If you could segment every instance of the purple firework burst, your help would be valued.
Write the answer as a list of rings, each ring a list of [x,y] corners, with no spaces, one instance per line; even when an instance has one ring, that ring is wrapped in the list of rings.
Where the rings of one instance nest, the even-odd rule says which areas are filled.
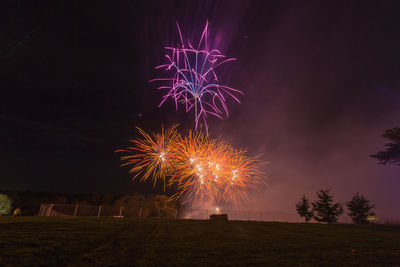
[[[193,110],[195,114],[195,129],[197,129],[199,122],[203,119],[207,134],[208,132],[207,120],[208,115],[212,115],[222,119],[224,114],[228,117],[229,114],[226,102],[227,97],[231,97],[240,104],[237,94],[244,94],[239,90],[235,89],[225,85],[220,84],[216,69],[226,62],[237,60],[234,58],[228,58],[218,50],[209,48],[208,41],[208,21],[207,21],[197,47],[194,47],[188,39],[186,46],[183,40],[181,30],[177,22],[177,26],[180,38],[180,44],[176,47],[164,47],[168,52],[165,56],[167,59],[167,63],[156,67],[156,69],[162,68],[172,75],[168,78],[157,78],[150,81],[168,81],[169,85],[160,86],[156,89],[167,91],[163,97],[159,107],[169,99],[174,99],[177,111],[179,103],[184,104],[186,113]]]

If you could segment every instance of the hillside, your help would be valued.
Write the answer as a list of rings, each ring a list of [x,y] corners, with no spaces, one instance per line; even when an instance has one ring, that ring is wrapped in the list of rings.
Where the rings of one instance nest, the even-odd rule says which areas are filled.
[[[86,265],[90,264],[113,265],[200,265],[279,265],[400,265],[400,227],[383,225],[369,225],[365,226],[349,225],[335,225],[234,221],[159,220],[72,218],[21,217],[21,218],[0,217],[0,265]]]

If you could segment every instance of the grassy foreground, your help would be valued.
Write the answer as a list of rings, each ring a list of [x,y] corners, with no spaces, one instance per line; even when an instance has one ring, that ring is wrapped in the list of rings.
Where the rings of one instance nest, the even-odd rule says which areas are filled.
[[[27,265],[31,266],[44,265],[58,266],[63,265],[140,265],[146,266],[189,265],[209,266],[214,265],[236,266],[241,265],[293,265],[320,266],[355,265],[395,265],[400,266],[400,227],[396,226],[370,225],[366,226],[306,224],[262,222],[232,221],[156,220],[104,219],[90,218],[0,217],[0,265]]]

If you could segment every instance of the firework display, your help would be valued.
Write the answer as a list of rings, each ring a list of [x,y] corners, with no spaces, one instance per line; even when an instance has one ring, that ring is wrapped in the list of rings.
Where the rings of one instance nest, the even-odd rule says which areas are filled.
[[[223,64],[237,59],[233,58],[228,58],[218,50],[210,48],[208,42],[208,21],[205,26],[197,46],[193,46],[189,40],[185,44],[178,22],[177,24],[180,40],[180,44],[176,47],[164,47],[169,53],[165,55],[167,63],[156,67],[156,69],[163,68],[171,75],[167,78],[156,78],[149,82],[162,81],[169,83],[167,85],[159,86],[158,89],[167,91],[159,105],[160,106],[171,98],[175,103],[176,110],[178,110],[178,104],[183,104],[186,112],[194,111],[195,117],[195,129],[197,129],[200,121],[203,121],[207,134],[208,128],[206,119],[208,115],[212,115],[222,119],[224,115],[229,116],[228,108],[226,102],[227,98],[231,98],[240,104],[240,101],[237,96],[243,92],[220,83],[217,73],[217,69]]]
[[[163,126],[161,132],[162,133],[154,133],[150,135],[145,132],[141,129],[137,128],[142,138],[140,139],[130,140],[133,146],[127,148],[122,150],[118,150],[115,152],[127,152],[134,151],[135,153],[131,155],[121,156],[121,160],[126,161],[126,162],[120,166],[133,165],[129,173],[135,173],[134,178],[135,178],[142,173],[141,181],[147,180],[151,177],[155,185],[157,181],[162,180],[165,188],[165,176],[172,171],[171,161],[170,159],[174,157],[176,143],[178,139],[178,133],[176,130],[177,125],[175,125],[165,131]]]
[[[255,189],[263,185],[265,176],[259,168],[260,161],[256,158],[246,156],[246,151],[234,149],[231,145],[220,139],[213,139],[198,131],[190,131],[185,135],[178,133],[176,124],[167,130],[162,129],[161,133],[155,133],[149,134],[138,128],[141,138],[131,140],[132,146],[117,152],[129,153],[120,158],[125,162],[122,166],[131,165],[130,172],[135,180],[142,173],[140,181],[145,181],[152,177],[154,185],[159,182],[175,187],[177,192],[172,198],[181,198],[195,202],[205,200],[217,203],[238,202],[246,199],[250,189]]]
[[[242,91],[233,88],[222,84],[218,76],[218,71],[223,64],[237,59],[227,57],[217,49],[210,47],[208,40],[209,25],[207,21],[197,45],[192,45],[191,40],[184,41],[178,22],[177,25],[180,41],[178,45],[165,47],[167,63],[157,66],[156,69],[164,69],[169,76],[165,78],[157,78],[150,81],[163,83],[157,89],[165,92],[160,103],[159,107],[169,100],[175,101],[176,111],[181,104],[187,112],[194,112],[195,129],[184,133],[179,131],[176,124],[167,129],[162,128],[160,133],[147,133],[138,127],[139,137],[130,141],[132,146],[116,151],[124,154],[120,157],[123,162],[122,166],[129,166],[132,179],[138,179],[142,182],[151,180],[154,186],[160,184],[171,189],[175,194],[170,198],[179,199],[183,202],[200,203],[212,203],[217,205],[237,203],[247,199],[248,193],[265,185],[265,175],[260,169],[260,161],[258,157],[250,157],[245,150],[235,148],[220,138],[216,139],[209,136],[207,118],[213,116],[220,118],[229,117],[228,104],[229,99],[240,103],[238,96],[243,95]]]

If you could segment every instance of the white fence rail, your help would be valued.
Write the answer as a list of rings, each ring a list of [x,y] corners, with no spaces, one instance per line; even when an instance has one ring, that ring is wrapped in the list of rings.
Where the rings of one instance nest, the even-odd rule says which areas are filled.
[[[210,218],[210,215],[217,212],[214,210],[187,210],[179,212],[175,209],[163,210],[165,209],[154,207],[130,207],[118,206],[102,205],[94,206],[96,205],[64,204],[42,204],[39,211],[38,216],[80,217],[115,217],[146,218],[190,219],[206,220]],[[297,222],[303,221],[296,214],[278,213],[246,211],[231,210],[223,210],[222,213],[228,214],[228,220],[268,221]]]
[[[216,212],[215,210],[189,210],[181,216],[184,219],[201,219],[199,220],[209,219],[210,215],[216,213],[220,213],[227,214],[229,220],[254,221],[269,221],[290,222],[302,222],[303,220],[296,214],[285,213],[263,212],[251,211],[229,210],[224,210]]]
[[[124,217],[139,218],[163,218],[176,219],[178,215],[177,209],[168,209],[168,210],[158,207],[127,207],[121,206],[101,205],[61,204],[42,204],[37,216],[47,216],[70,217],[115,217],[120,218]]]
[[[131,207],[104,205],[96,205],[66,204],[42,204],[39,211],[38,216],[80,217],[111,217],[120,218],[124,217],[133,218],[153,218],[176,219],[187,219],[208,220],[211,214],[220,213],[227,214],[229,220],[254,221],[265,221],[288,222],[304,222],[304,220],[296,214],[284,213],[247,211],[233,210],[224,210],[220,211],[212,210],[207,210],[191,209],[183,211],[179,211],[176,209],[165,209],[158,207]],[[400,224],[400,218],[385,218],[381,219],[377,219],[374,223],[383,224]],[[341,223],[352,223],[351,219],[345,217],[338,221]]]

